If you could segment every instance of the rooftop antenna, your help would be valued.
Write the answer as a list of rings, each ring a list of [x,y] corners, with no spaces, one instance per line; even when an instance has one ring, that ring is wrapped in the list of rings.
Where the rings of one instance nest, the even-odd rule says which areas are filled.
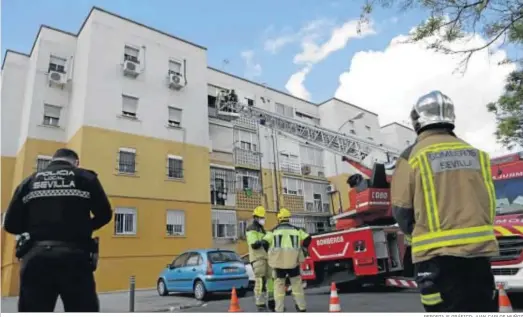
[[[231,62],[227,59],[223,59],[222,62],[222,70],[225,70],[226,66]]]

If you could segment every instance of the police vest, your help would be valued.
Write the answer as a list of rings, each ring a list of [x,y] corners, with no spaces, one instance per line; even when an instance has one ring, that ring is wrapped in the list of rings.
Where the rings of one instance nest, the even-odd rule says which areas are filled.
[[[249,250],[249,261],[254,262],[258,260],[267,259],[267,253],[265,249],[261,246],[257,249],[252,248],[252,244],[256,243],[258,241],[262,241],[266,233],[263,227],[257,223],[252,223],[246,230],[246,237]]]
[[[303,256],[301,247],[303,242],[309,235],[304,231],[287,223],[282,223],[273,229],[272,232],[267,233],[264,238],[269,244],[268,261],[270,267],[278,269],[293,269],[300,265],[300,255]]]
[[[414,208],[416,221],[412,235],[412,254],[414,263],[424,261],[436,256],[442,256],[446,255],[468,257],[494,256],[498,254],[498,247],[493,228],[495,213],[495,193],[492,179],[489,155],[469,145],[463,141],[449,134],[429,134],[424,138],[422,133],[408,160],[415,180],[414,189]]]

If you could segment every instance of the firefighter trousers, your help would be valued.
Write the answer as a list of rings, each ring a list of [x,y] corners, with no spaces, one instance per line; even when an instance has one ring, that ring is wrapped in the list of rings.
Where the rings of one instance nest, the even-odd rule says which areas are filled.
[[[297,311],[300,312],[306,312],[306,304],[304,291],[302,281],[300,274],[300,269],[301,268],[297,267],[293,269],[274,269],[274,286],[275,308],[275,312],[284,312],[285,310],[284,302],[286,293],[286,278],[288,277],[290,281],[290,284]]]
[[[426,312],[498,312],[499,308],[496,299],[496,293],[494,277],[491,270],[491,265],[489,259],[485,257],[469,258],[465,258],[449,256],[439,256],[428,260],[415,264],[416,272],[416,279],[421,295],[421,300]]]
[[[65,312],[99,312],[99,305],[91,263],[88,253],[82,250],[63,247],[53,247],[35,246],[22,258],[20,272],[20,291],[18,305],[19,312],[53,312],[59,295],[61,298]]]
[[[257,307],[264,307],[267,305],[266,301],[268,301],[269,309],[274,309],[274,282],[272,276],[272,271],[268,264],[267,260],[257,260],[252,263],[253,271],[255,276],[254,295],[255,299],[255,303]],[[265,287],[266,294],[263,292]]]

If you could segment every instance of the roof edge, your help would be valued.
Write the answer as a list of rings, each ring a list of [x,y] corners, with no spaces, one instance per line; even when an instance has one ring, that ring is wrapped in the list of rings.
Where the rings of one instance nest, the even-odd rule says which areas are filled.
[[[9,49],[7,49],[4,55],[2,62],[1,69],[3,70],[6,60],[8,54],[10,53],[20,55],[27,57],[29,57],[31,56],[26,53],[21,52]]]

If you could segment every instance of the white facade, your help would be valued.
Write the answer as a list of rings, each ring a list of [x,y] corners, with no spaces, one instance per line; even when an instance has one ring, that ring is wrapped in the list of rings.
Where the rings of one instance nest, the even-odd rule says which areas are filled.
[[[408,127],[398,123],[394,122],[381,127],[380,131],[383,138],[384,143],[396,149],[400,152],[415,142],[417,135],[414,130]]]

